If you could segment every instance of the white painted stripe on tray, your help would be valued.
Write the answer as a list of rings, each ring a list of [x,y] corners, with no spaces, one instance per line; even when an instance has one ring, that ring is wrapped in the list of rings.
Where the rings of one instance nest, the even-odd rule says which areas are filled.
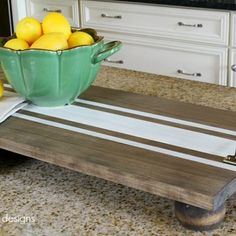
[[[218,132],[230,135],[236,136],[236,131],[231,130],[203,124],[185,120],[183,119],[179,119],[167,116],[150,113],[132,109],[128,108],[125,108],[117,106],[91,101],[78,98],[74,101],[81,103],[95,106],[112,110],[128,113],[137,115],[150,118],[157,119],[174,123],[203,129],[211,131]],[[4,84],[4,87],[8,88],[12,88],[12,86],[8,84]]]
[[[157,119],[174,123],[178,124],[185,125],[193,127],[222,133],[231,135],[236,136],[236,131],[226,129],[208,125],[206,125],[194,122],[188,121],[183,119],[179,119],[162,115],[159,115],[151,113],[141,111],[112,105],[95,102],[82,99],[76,99],[77,102],[89,105],[91,105],[116,111],[124,112],[150,118]]]
[[[38,107],[33,105],[29,105],[22,110],[25,110],[52,117],[74,122],[115,132],[117,132],[133,136],[172,145],[206,153],[225,157],[230,154],[235,154],[236,141],[220,137],[198,132],[152,122],[115,114],[72,105],[61,108],[54,108]]]
[[[166,149],[154,146],[141,143],[121,138],[92,131],[60,123],[28,115],[17,113],[16,113],[12,116],[27,120],[54,127],[76,132],[87,135],[119,143],[124,144],[135,147],[164,154],[168,155],[173,158],[179,158],[204,164],[216,167],[223,169],[234,171],[236,171],[236,166],[231,165],[211,160],[191,155],[179,152]]]

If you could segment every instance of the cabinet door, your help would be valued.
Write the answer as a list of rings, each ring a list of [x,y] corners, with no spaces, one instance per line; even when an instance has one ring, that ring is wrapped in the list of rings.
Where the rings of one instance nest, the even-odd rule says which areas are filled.
[[[236,87],[236,49],[231,49],[230,51],[229,64],[228,68],[229,72],[228,71],[229,75],[229,86],[234,87]]]
[[[26,0],[26,12],[28,16],[33,16],[41,21],[42,21],[43,17],[49,12],[61,12],[69,21],[71,25],[75,27],[79,27],[80,26],[79,17],[79,4],[77,0],[30,0]]]
[[[231,14],[231,32],[230,37],[231,35],[230,40],[230,44],[232,47],[236,47],[236,27],[235,29],[236,25],[236,14],[232,13]]]
[[[227,85],[227,48],[223,48],[206,46],[200,46],[183,43],[179,43],[168,41],[164,41],[158,40],[152,41],[142,38],[143,42],[138,38],[127,39],[127,37],[121,36],[121,37],[117,34],[112,37],[109,33],[107,36],[105,32],[100,32],[108,40],[118,39],[123,42],[123,46],[120,51],[108,59],[111,62],[106,62],[105,65],[109,65],[117,67],[140,71],[162,75],[198,81],[223,85]]]

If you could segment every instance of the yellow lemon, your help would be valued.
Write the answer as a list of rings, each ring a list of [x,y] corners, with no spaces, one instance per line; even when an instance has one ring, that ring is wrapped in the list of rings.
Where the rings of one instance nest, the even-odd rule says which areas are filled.
[[[43,35],[36,41],[32,44],[30,48],[40,49],[53,50],[60,50],[67,49],[68,47],[67,39],[63,33],[54,32],[52,33],[48,33]]]
[[[15,39],[11,39],[7,41],[4,45],[4,47],[9,48],[16,50],[21,50],[28,49],[29,47],[28,43],[25,40],[17,38],[13,38]]]
[[[68,40],[68,44],[69,48],[77,46],[88,45],[90,45],[94,43],[94,40],[92,36],[85,32],[79,31],[80,32],[76,32],[72,33]]]
[[[16,37],[22,39],[26,41],[30,44],[32,43],[39,38],[42,34],[42,28],[40,22],[36,19],[32,17],[25,17],[17,23],[16,28]]]
[[[2,97],[4,92],[4,89],[2,80],[0,80],[0,97]]]
[[[59,32],[64,33],[67,40],[71,34],[71,28],[69,23],[65,16],[63,14],[55,12],[52,12],[45,16],[42,22],[42,27],[44,35],[45,34],[53,32]]]

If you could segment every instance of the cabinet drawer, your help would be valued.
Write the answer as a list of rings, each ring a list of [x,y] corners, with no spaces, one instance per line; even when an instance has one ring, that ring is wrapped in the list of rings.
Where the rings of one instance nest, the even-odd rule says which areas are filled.
[[[123,3],[121,3],[94,1],[85,0],[81,2],[82,6],[82,21],[83,27],[90,27],[102,30],[132,34],[155,36],[195,42],[202,42],[214,44],[227,45],[228,41],[229,21],[229,13],[221,11],[193,10],[184,8],[162,7],[154,5],[146,5]]]
[[[78,27],[80,26],[79,21],[79,10],[78,1],[76,0],[65,0],[67,1],[61,0],[26,0],[26,9],[27,15],[32,16],[33,16],[41,21],[46,14],[51,11],[55,11],[60,12],[66,16],[72,26]]]
[[[166,41],[156,40],[151,42],[149,41],[131,40],[127,40],[120,38],[116,35],[110,38],[104,32],[99,34],[104,35],[106,39],[111,40],[116,39],[123,42],[123,47],[119,52],[109,58],[110,60],[118,63],[106,62],[105,65],[108,65],[123,68],[168,76],[198,81],[223,85],[227,85],[227,49],[207,46],[197,46],[184,43],[175,43]],[[123,65],[119,63],[123,61]]]

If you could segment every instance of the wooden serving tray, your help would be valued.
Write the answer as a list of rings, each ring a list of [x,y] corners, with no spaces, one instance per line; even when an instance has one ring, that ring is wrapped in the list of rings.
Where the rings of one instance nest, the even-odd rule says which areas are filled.
[[[176,217],[186,226],[200,230],[212,229],[222,221],[225,212],[224,203],[236,190],[236,166],[233,165],[236,146],[236,112],[226,111],[169,100],[162,98],[141,95],[115,90],[93,86],[72,105],[62,108],[42,108],[29,105],[9,118],[0,125],[0,148],[84,173],[95,176],[154,194],[176,200]]]

